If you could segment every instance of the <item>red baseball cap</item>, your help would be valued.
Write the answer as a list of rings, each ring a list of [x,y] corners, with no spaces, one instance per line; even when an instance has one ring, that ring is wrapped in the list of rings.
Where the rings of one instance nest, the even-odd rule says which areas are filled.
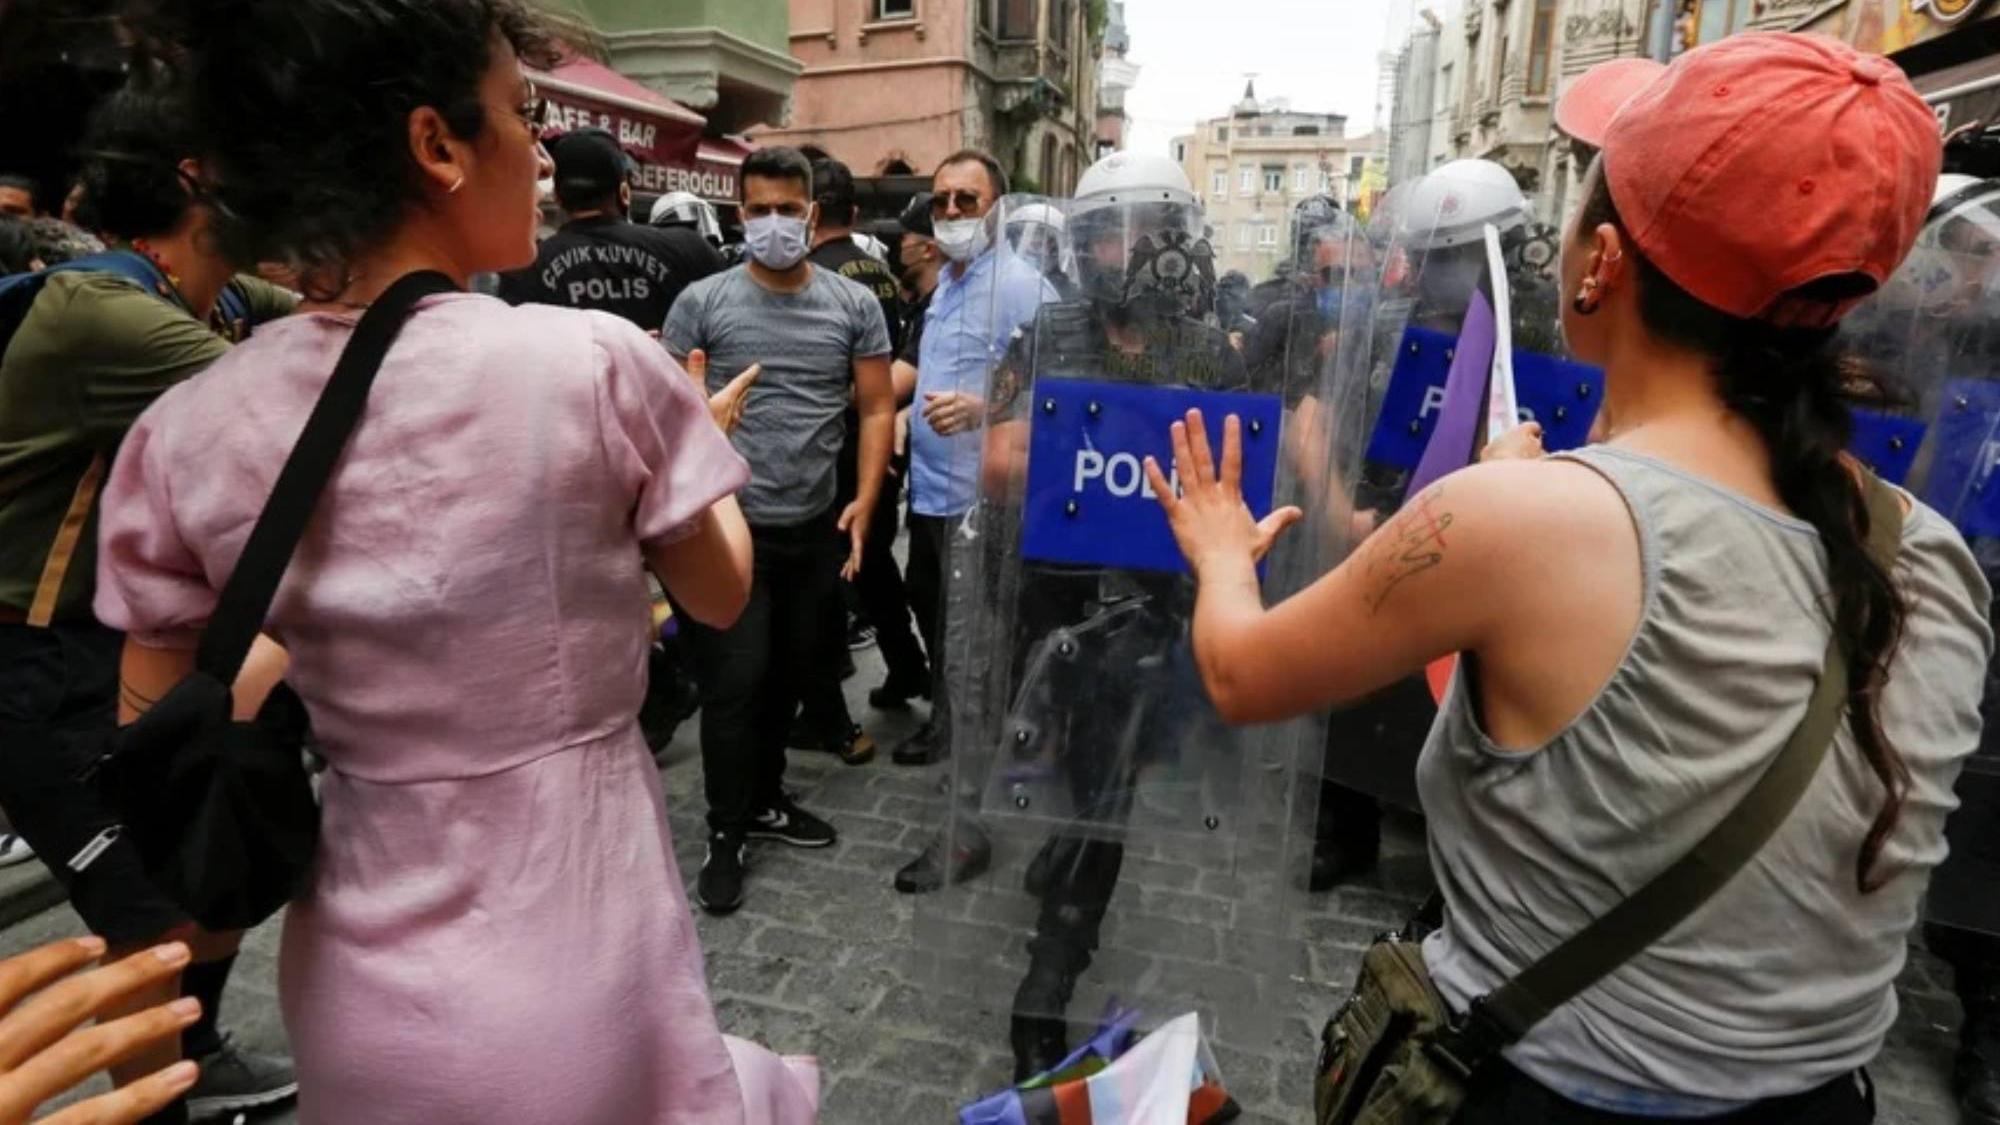
[[[1611,119],[1631,97],[1657,80],[1666,68],[1665,64],[1646,58],[1615,59],[1592,67],[1570,83],[1558,99],[1554,110],[1555,124],[1564,134],[1593,147],[1601,147]]]
[[[1867,294],[1832,302],[1807,302],[1787,294],[1811,281],[1859,274],[1878,286],[1891,275],[1911,247],[1923,223],[1942,161],[1942,143],[1934,115],[1894,63],[1831,38],[1793,33],[1743,33],[1685,53],[1616,111],[1605,133],[1602,164],[1611,197],[1639,251],[1693,297],[1733,316],[1797,325],[1830,325]]]

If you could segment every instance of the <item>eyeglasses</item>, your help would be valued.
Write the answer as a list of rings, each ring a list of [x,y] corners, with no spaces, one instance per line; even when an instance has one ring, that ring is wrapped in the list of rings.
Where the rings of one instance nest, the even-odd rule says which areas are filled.
[[[984,201],[980,194],[967,190],[961,190],[956,192],[935,194],[931,201],[931,210],[934,217],[943,217],[948,215],[954,203],[961,213],[970,215],[980,210]]]
[[[531,86],[528,98],[515,108],[515,112],[527,128],[532,139],[539,141],[551,123],[550,114],[551,105],[548,99],[536,94]]]

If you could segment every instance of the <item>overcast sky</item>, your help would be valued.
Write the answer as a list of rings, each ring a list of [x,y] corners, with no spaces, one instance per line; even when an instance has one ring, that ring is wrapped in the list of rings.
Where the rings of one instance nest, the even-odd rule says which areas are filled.
[[[1259,98],[1288,97],[1294,110],[1346,114],[1350,136],[1368,131],[1375,112],[1378,54],[1389,42],[1391,12],[1400,24],[1413,6],[1412,0],[1126,0],[1126,20],[1131,42],[1128,58],[1142,66],[1138,83],[1126,99],[1131,120],[1128,147],[1136,151],[1165,152],[1170,139],[1203,119],[1225,115],[1242,95],[1246,74],[1255,72]]]

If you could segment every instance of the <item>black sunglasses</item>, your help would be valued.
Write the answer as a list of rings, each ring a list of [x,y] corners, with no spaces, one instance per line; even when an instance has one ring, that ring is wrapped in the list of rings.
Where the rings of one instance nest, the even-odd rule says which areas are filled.
[[[968,190],[961,190],[956,192],[935,194],[931,200],[930,206],[933,216],[942,217],[948,214],[954,202],[960,212],[969,214],[976,211],[981,207],[983,200],[979,194]]]

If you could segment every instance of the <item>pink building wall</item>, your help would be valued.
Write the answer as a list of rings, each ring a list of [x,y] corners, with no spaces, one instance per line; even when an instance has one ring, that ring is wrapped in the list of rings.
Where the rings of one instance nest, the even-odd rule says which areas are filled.
[[[791,122],[786,128],[758,130],[755,139],[764,144],[819,144],[862,175],[879,174],[891,160],[901,160],[920,173],[929,173],[943,157],[968,143],[968,123],[983,119],[977,100],[980,86],[967,53],[973,37],[967,0],[915,0],[916,19],[873,22],[876,0],[791,0],[791,50],[806,68],[794,84]]]

